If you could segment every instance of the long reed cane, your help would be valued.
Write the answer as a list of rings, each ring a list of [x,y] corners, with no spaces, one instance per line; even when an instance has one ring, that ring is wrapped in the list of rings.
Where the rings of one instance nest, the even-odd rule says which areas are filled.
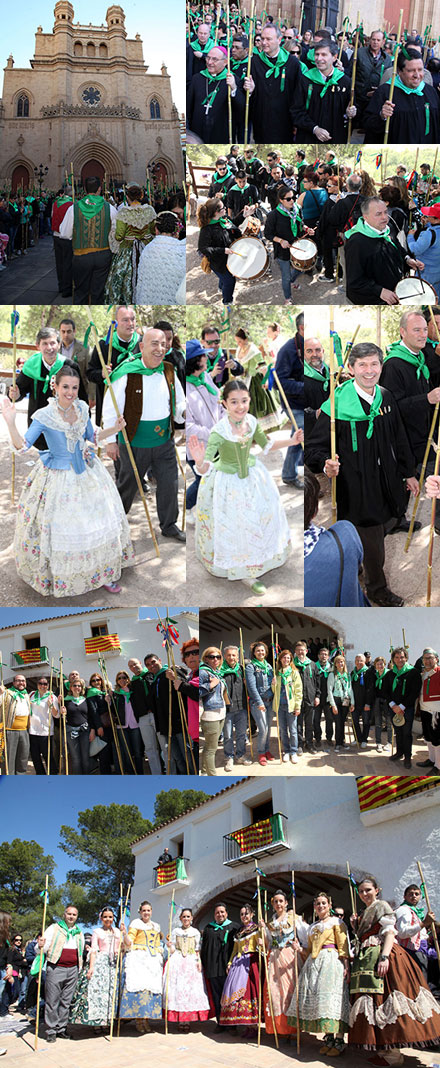
[[[423,889],[422,892],[425,898],[428,912],[431,912],[431,909],[427,887],[425,882],[421,865],[419,861],[416,862],[418,867]],[[434,944],[436,950],[437,956],[438,961],[440,961],[440,950],[437,933],[436,929],[435,922],[431,922],[431,931]]]
[[[280,734],[279,723],[279,698],[277,697],[276,686],[277,677],[276,674],[276,662],[277,658],[276,653],[276,648],[278,645],[278,639],[274,644],[274,628],[272,623],[271,625],[271,642],[272,648],[273,670],[273,675],[275,684],[274,697],[274,707],[276,719],[277,736],[279,752],[280,763],[282,763],[282,758]],[[280,681],[280,685],[282,685],[281,680]]]
[[[388,100],[388,103],[392,103],[393,99],[396,75],[397,73],[397,63],[399,48],[403,15],[403,9],[400,9],[399,21],[395,52],[394,56],[393,69],[390,85]],[[388,144],[390,121],[390,116],[387,117],[385,125],[384,140],[383,144],[386,145]]]
[[[226,7],[227,27],[227,73],[229,77],[231,72],[230,65],[230,21],[229,2]],[[231,88],[229,84],[227,88],[228,108],[228,125],[229,143],[232,144],[232,111]]]
[[[125,774],[117,732],[114,720],[109,708],[109,715],[115,749],[119,764],[120,774],[123,775]],[[98,661],[102,677],[103,677],[107,690],[107,696],[111,698],[110,685],[107,677],[107,681],[104,675],[104,671],[101,658],[98,656]],[[111,703],[111,699],[108,703],[109,704]]]
[[[66,714],[62,714],[62,743],[64,746],[65,774],[67,777],[69,773],[68,766],[68,754],[67,737]],[[59,655],[60,669],[60,702],[63,707],[64,705],[64,686],[63,663],[63,654],[61,650]]]
[[[100,660],[103,676],[108,688],[115,715],[116,725],[120,727],[121,731],[121,737],[125,747],[126,752],[134,774],[138,774],[135,765],[122,725],[116,703],[112,692],[104,658]]]
[[[336,375],[335,384],[339,386],[340,378],[342,373],[345,368],[349,358],[350,353],[355,343],[356,338],[360,328],[361,324],[359,323],[356,328],[353,335],[351,341],[347,342],[346,350],[344,354],[342,366],[338,368],[338,371]]]
[[[43,957],[43,949],[40,949],[38,979],[35,1032],[34,1050],[36,1051],[38,1047],[38,1036],[39,1027],[40,1005],[42,971]],[[44,902],[43,909],[42,932],[43,937],[46,927],[47,900],[48,898],[48,875],[47,873],[45,879]]]
[[[2,697],[2,719],[3,737],[4,753],[5,773],[8,777],[9,773],[9,763],[7,745],[6,723],[5,704],[6,696],[6,692],[3,692]]]
[[[347,859],[346,863],[348,880],[349,886],[352,911],[352,915],[356,915],[356,904],[353,886],[351,873],[349,861]]]
[[[335,412],[335,363],[334,340],[334,306],[330,306],[330,378],[329,382],[330,396],[330,428],[331,458],[333,462],[336,457],[336,435]],[[332,525],[337,521],[336,482],[336,476],[332,476],[331,484]]]
[[[358,11],[357,18],[356,35],[353,62],[350,99],[350,107],[353,107],[354,103],[357,62],[358,49],[359,45],[359,28],[360,14]],[[352,126],[352,118],[349,118],[347,136],[347,144],[351,144]]]
[[[427,591],[426,606],[431,607],[432,571],[433,547],[436,505],[436,498],[434,497],[431,504],[431,516],[429,536],[428,555],[427,578]],[[437,442],[437,448],[434,469],[434,476],[438,475],[440,463],[440,421],[439,423]]]
[[[285,392],[282,386],[277,373],[273,366],[272,372],[274,379],[277,385],[278,390],[281,396],[289,418],[296,432],[298,429],[298,425],[289,405],[287,399]]]
[[[54,660],[52,657],[51,662],[51,666],[49,690],[48,701],[48,745],[47,768],[47,775],[51,774],[50,773],[51,740],[52,706],[53,708],[53,695],[52,690],[53,680]]]
[[[198,774],[198,770],[195,761],[191,736],[189,732],[187,716],[184,701],[179,689],[177,693],[184,743],[187,774],[189,774],[189,769],[187,751],[187,747],[189,748],[191,757],[194,774]],[[173,647],[171,643],[169,643],[172,670],[173,670],[175,679],[178,679]],[[169,610],[167,607],[167,618],[169,614]]]
[[[298,966],[297,951],[295,950],[294,968],[295,980],[296,1012],[296,1037],[297,1053],[299,1056],[300,1050],[300,1037],[299,1014],[299,1001],[298,978]],[[292,881],[292,894],[295,938],[297,939],[297,934],[296,927],[297,923],[296,910],[296,898],[294,876],[294,869],[291,873]]]
[[[414,501],[409,530],[405,544],[404,551],[408,552],[412,537],[418,508],[420,500],[425,473],[429,455],[431,449],[435,426],[439,410],[439,403],[437,403],[434,408],[429,434],[426,446],[421,469],[419,479],[419,489]],[[433,326],[437,336],[438,345],[440,343],[440,334],[434,314],[432,310],[432,306],[428,306]]]
[[[243,675],[243,682],[246,699],[248,722],[249,738],[251,758],[253,762],[253,749],[251,725],[250,708],[250,704],[246,681],[245,670],[245,664],[243,640],[241,627],[239,628],[240,642],[240,658]]]
[[[12,385],[15,393],[16,379],[16,348],[17,342],[16,331],[17,327],[16,318],[16,306],[14,303],[13,308],[13,330],[12,334],[13,350],[13,364]],[[15,473],[16,469],[15,452],[12,450],[11,469],[11,501],[13,505],[15,501]]]
[[[268,968],[266,943],[264,927],[260,927],[260,923],[262,924],[261,892],[260,885],[260,873],[258,867],[258,863],[256,858],[254,858],[255,868],[257,883],[257,902],[259,930],[262,932],[262,946],[268,997],[269,1007],[276,1047],[279,1048],[278,1036],[275,1021]],[[261,980],[260,985],[261,988]]]
[[[247,77],[249,80],[251,72],[251,63],[252,59],[254,42],[253,29],[254,22],[255,0],[252,0],[251,7],[251,11],[249,23],[249,48],[247,66]],[[244,135],[245,149],[248,145],[249,141],[249,132],[248,128],[249,120],[249,112],[250,92],[248,88],[246,91],[245,116]]]
[[[429,200],[431,189],[432,183],[435,176],[435,169],[437,161],[438,148],[436,148],[434,160],[428,183],[428,187],[427,191],[425,195],[425,205],[429,205]]]
[[[116,962],[114,982],[113,986],[111,1016],[110,1023],[109,1041],[113,1041],[113,1032],[115,1015],[116,1001],[116,994],[122,949],[123,938],[121,933],[118,946],[118,952]],[[131,888],[131,884],[129,884],[125,901],[124,913],[122,915],[122,892],[121,895],[121,922],[124,917],[124,923],[126,915],[129,897]]]
[[[168,1012],[169,990],[169,978],[171,955],[170,950],[171,934],[172,922],[174,910],[174,904],[175,888],[173,888],[170,909],[168,932],[168,950],[167,973],[166,978],[165,1001],[165,1035],[168,1035]]]

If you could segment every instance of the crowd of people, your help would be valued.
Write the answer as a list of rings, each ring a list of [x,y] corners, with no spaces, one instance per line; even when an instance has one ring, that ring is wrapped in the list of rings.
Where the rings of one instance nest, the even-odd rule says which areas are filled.
[[[217,143],[233,139],[248,143],[383,143],[386,130],[389,144],[434,144],[439,140],[440,108],[438,93],[440,81],[440,49],[437,40],[430,37],[431,27],[427,27],[423,38],[417,28],[403,31],[398,42],[396,32],[386,33],[382,27],[365,34],[362,23],[353,27],[348,17],[338,33],[329,26],[313,29],[291,25],[262,11],[252,20],[231,0],[224,3],[190,4],[187,19],[187,124],[189,141],[195,143]]]
[[[74,319],[61,319],[60,328],[41,327],[36,337],[36,352],[22,363],[2,407],[14,450],[22,453],[34,447],[39,456],[26,479],[19,500],[14,544],[16,567],[21,578],[43,596],[69,597],[103,586],[108,592],[119,595],[121,569],[132,564],[134,557],[127,516],[143,482],[143,494],[150,492],[148,476],[155,482],[157,515],[162,536],[184,543],[185,533],[178,526],[178,465],[175,441],[176,427],[185,427],[184,357],[171,324],[163,319],[137,332],[135,310],[129,306],[116,306],[112,338],[102,339],[100,345],[105,365],[104,372],[96,344],[93,350],[76,340]],[[15,403],[28,397],[28,428],[23,437],[17,428]],[[106,441],[106,454],[114,463],[114,480],[96,453],[99,442]],[[105,380],[109,375],[119,412],[117,417],[110,389],[104,397]],[[131,447],[131,457],[123,433],[124,429]],[[95,428],[91,420],[91,409],[94,404]],[[91,507],[91,502],[99,502],[99,508]]]
[[[50,673],[38,676],[35,687],[29,686],[25,675],[17,673],[11,681],[0,687],[1,716],[0,725],[0,755],[2,772],[11,775],[27,775],[31,758],[35,775],[59,774],[79,775],[90,774],[198,774],[199,691],[198,686],[199,644],[195,637],[183,643],[181,649],[182,664],[173,669],[164,665],[161,658],[151,651],[141,661],[135,657],[128,660],[128,670],[118,669],[113,686],[101,672],[92,672],[88,682],[75,670],[71,671],[61,687],[59,678],[56,685]]]
[[[294,1040],[298,1030],[323,1037],[318,1053],[335,1058],[349,1048],[368,1050],[370,1063],[377,1065],[403,1065],[402,1048],[436,1050],[440,1039],[439,964],[433,940],[439,925],[423,898],[424,889],[414,883],[407,886],[397,908],[381,898],[379,884],[372,875],[351,884],[354,911],[346,921],[344,909],[326,890],[318,890],[307,908],[308,920],[291,908],[284,890],[276,889],[266,912],[260,902],[244,902],[239,911],[239,921],[230,920],[226,902],[215,902],[213,920],[207,922],[202,932],[195,926],[192,909],[185,906],[172,918],[166,935],[154,919],[151,902],[141,901],[138,918],[128,920],[121,904],[119,926],[114,909],[106,904],[99,913],[99,925],[91,932],[84,933],[78,923],[78,909],[68,904],[62,920],[55,920],[24,947],[19,935],[9,944],[10,914],[1,913],[0,951],[5,972],[0,1007],[2,1017],[18,998],[18,1007],[34,1019],[38,976],[40,969],[45,1040],[50,1043],[79,1036],[73,1025],[92,1026],[99,1034],[119,1021],[134,1021],[139,1034],[147,1034],[164,1019],[184,1034],[211,1018],[216,1020],[215,1033],[237,1033],[237,1038],[253,1041],[263,1024],[267,1034]]]
[[[402,597],[389,588],[385,568],[385,538],[410,530],[410,519],[406,517],[409,499],[423,489],[433,498],[439,495],[438,477],[434,474],[435,449],[432,445],[426,456],[426,481],[422,487],[419,482],[436,404],[440,401],[440,380],[438,367],[440,311],[438,307],[407,309],[400,318],[399,336],[384,352],[378,344],[370,340],[350,347],[343,377],[339,366],[335,376],[335,452],[331,451],[331,409],[328,366],[321,342],[316,338],[306,339],[304,368],[306,425],[305,440],[305,604],[362,606],[370,604],[399,607],[404,603]],[[336,484],[336,521],[328,530],[319,523],[319,500],[323,481],[328,485],[333,478]],[[358,574],[361,568],[366,597],[358,582]],[[437,504],[434,531],[440,529]],[[419,531],[422,523],[416,519],[413,530]],[[329,559],[335,565],[329,569]]]
[[[228,359],[228,351],[222,350],[220,330],[208,322],[201,330],[201,342],[193,338],[186,344],[187,398],[186,434],[188,460],[196,478],[187,491],[187,521],[195,524],[197,557],[208,571],[215,576],[245,582],[257,595],[266,592],[260,577],[282,565],[291,551],[290,531],[277,486],[264,464],[251,453],[252,445],[257,444],[265,455],[273,449],[287,448],[281,474],[283,483],[300,490],[304,487],[297,468],[302,461],[303,370],[302,351],[304,317],[302,313],[296,317],[296,335],[281,343],[279,323],[270,324],[264,344],[257,346],[244,329],[238,328],[235,338],[234,356]],[[264,431],[276,429],[286,420],[292,418],[290,436],[271,440]],[[278,377],[272,390],[268,388],[270,370],[273,366]],[[285,394],[275,399],[277,383]]]
[[[386,151],[376,158],[376,167],[366,170],[360,149],[353,164],[339,158],[331,148],[307,162],[307,149],[268,150],[265,161],[251,148],[241,148],[237,143],[217,159],[206,198],[199,193],[191,199],[197,203],[198,247],[203,272],[217,275],[223,304],[231,305],[237,281],[245,282],[264,291],[275,266],[281,277],[280,303],[291,304],[292,298],[314,302],[303,282],[337,283],[341,303],[389,305],[419,302],[433,303],[440,295],[440,184],[431,164],[423,160],[416,171],[407,160],[389,169]]]
[[[133,183],[107,190],[99,178],[91,177],[85,180],[84,188],[72,190],[72,185],[67,183],[54,194],[30,195],[0,194],[0,269],[5,270],[17,256],[25,256],[45,237],[52,238],[59,295],[76,304],[122,302],[144,304],[185,304],[186,243],[185,238],[185,194],[176,185],[171,189],[151,195],[150,189]]]

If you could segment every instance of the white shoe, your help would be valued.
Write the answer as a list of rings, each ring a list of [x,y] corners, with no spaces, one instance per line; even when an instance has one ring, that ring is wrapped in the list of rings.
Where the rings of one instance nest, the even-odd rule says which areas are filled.
[[[282,760],[286,763],[289,762],[289,755],[288,753],[284,753]]]
[[[378,744],[376,748],[377,750],[377,752],[383,752],[384,750],[384,746],[383,748],[382,744]]]
[[[383,751],[384,753],[389,754],[391,751],[391,746],[388,742],[384,747],[383,745]]]
[[[232,757],[231,757],[229,758],[228,758],[225,764],[225,771],[228,772],[232,771],[234,766],[234,762]]]
[[[195,513],[193,509],[192,509],[186,512],[186,526],[194,527],[196,522],[196,518]]]
[[[294,753],[290,755],[290,760],[293,764],[297,764],[298,762],[298,757],[296,753]]]
[[[297,754],[298,756],[302,756],[303,754],[303,749],[300,745],[297,750]]]
[[[0,1048],[0,1056],[2,1056],[6,1054],[7,1053],[7,1049],[5,1048]]]
[[[362,749],[366,749],[367,747],[367,743],[364,741],[361,742],[361,747]]]

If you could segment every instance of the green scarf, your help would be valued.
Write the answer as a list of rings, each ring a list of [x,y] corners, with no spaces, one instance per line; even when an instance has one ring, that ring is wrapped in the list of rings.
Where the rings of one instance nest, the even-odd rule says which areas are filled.
[[[32,698],[32,704],[41,705],[50,697],[48,696],[52,696],[54,695],[49,692],[51,691],[47,691],[46,695],[42,698],[39,694],[38,691],[34,691],[36,692]]]
[[[230,187],[229,193],[230,192],[234,191],[245,192],[248,188],[249,190],[250,186],[249,183],[245,183],[245,185],[241,188],[236,184]]]
[[[365,665],[358,671],[357,669],[353,669],[352,673],[351,674],[351,680],[356,683],[359,679],[367,670],[367,666]]]
[[[112,692],[115,694],[124,696],[124,698],[130,700],[131,696],[131,691],[129,690],[127,691],[120,688],[115,687]]]
[[[157,373],[164,374],[164,368],[163,361],[157,368],[151,369],[146,367],[141,355],[140,355],[133,359],[129,359],[126,361],[121,361],[112,373],[110,377],[112,383],[127,374],[133,374],[135,373],[150,376]]]
[[[349,677],[348,672],[346,672],[334,671],[334,674],[335,678],[339,678],[342,679],[349,685],[350,681]]]
[[[392,670],[395,676],[392,687],[392,691],[394,692],[397,686],[398,679],[412,669],[412,664],[411,666],[407,661],[401,669],[396,669],[398,668],[394,664]],[[402,697],[405,692],[406,683],[406,679],[404,679],[402,689]]]
[[[96,696],[100,696],[105,697],[105,691],[101,691],[101,690],[95,687],[89,687],[86,692],[86,697],[88,698]]]
[[[221,679],[222,677],[220,673],[222,668],[216,669],[212,668],[211,666],[202,661],[201,661],[198,669],[204,668],[208,673],[217,678]]]
[[[359,233],[370,238],[378,239],[383,238],[394,246],[394,242],[390,236],[390,229],[388,225],[385,227],[384,231],[379,232],[373,228],[361,217],[353,227],[348,232],[347,230],[345,236],[347,240],[355,233]]]
[[[218,171],[214,172],[212,180],[220,184],[224,183],[227,180],[232,176],[232,172],[229,166],[228,165],[226,173],[224,176],[220,177],[217,172]]]
[[[14,687],[14,686],[11,686],[7,687],[8,692],[16,699],[19,697],[27,696],[27,692],[25,688],[25,690],[19,690]]]
[[[224,943],[226,943],[228,937],[229,931],[224,929],[230,926],[231,922],[228,918],[222,924],[218,924],[215,922],[208,923],[207,926],[213,928],[215,931],[220,930],[224,930]]]
[[[298,670],[303,671],[305,675],[306,673],[305,669],[308,668],[308,672],[310,679],[312,676],[312,662],[307,656],[302,662],[295,654],[294,659],[294,663]]]
[[[69,196],[60,196],[56,198],[56,206],[59,207],[68,202],[73,204],[72,198]]]
[[[252,658],[251,663],[255,668],[258,668],[263,671],[266,677],[272,669],[272,667],[266,659],[262,661],[257,660]]]
[[[315,49],[313,48],[309,48],[307,52],[307,58],[309,62],[314,63],[315,61]]]
[[[401,341],[394,343],[388,347],[387,354],[384,359],[384,364],[391,358],[399,358],[417,368],[416,379],[420,379],[421,373],[425,379],[429,379],[429,370],[426,365],[424,356],[422,350],[417,354],[412,353]]]
[[[190,42],[190,46],[195,53],[197,51],[203,54],[207,54],[214,46],[214,41],[209,37],[207,42],[203,48],[197,38],[197,40],[193,42]]]
[[[233,674],[241,679],[242,676],[242,671],[241,666],[238,662],[234,667],[231,667],[225,660],[219,670],[219,676],[222,677],[229,674]]]
[[[120,362],[128,357],[128,355],[133,354],[140,337],[140,335],[135,331],[132,337],[128,343],[123,345],[117,334],[116,329],[113,334],[112,345],[112,350],[118,352],[120,355],[117,362]]]
[[[69,935],[77,936],[81,934],[81,931],[78,925],[72,927],[68,927],[68,926],[64,919],[57,921],[57,925],[64,931]]]
[[[90,220],[95,217],[99,213],[106,202],[103,196],[95,194],[87,194],[85,198],[77,201],[78,208],[84,217],[88,220]]]
[[[322,382],[324,391],[329,391],[329,370],[325,364],[323,364],[324,369],[324,373],[319,372],[305,361],[304,362],[304,376]]]
[[[198,388],[204,386],[209,393],[217,397],[218,392],[217,388],[209,383],[205,370],[199,376],[195,375],[186,375],[186,381],[189,382]]]
[[[138,675],[133,675],[131,679],[132,683],[135,679],[139,678],[143,678],[142,679],[147,675],[148,675],[148,669],[144,668]]]
[[[338,68],[334,67],[331,75],[327,79],[316,67],[303,69],[304,77],[315,84],[323,86],[322,90],[320,93],[320,98],[323,98],[326,92],[331,86],[336,85],[339,80],[344,77],[344,72]],[[313,87],[309,87],[310,91]]]
[[[290,55],[291,54],[287,52],[281,47],[275,60],[270,59],[264,52],[260,52],[260,58],[265,65],[269,68],[265,75],[266,79],[271,77],[272,74],[276,80],[281,74],[280,91],[283,92],[285,87],[285,66]]]
[[[208,87],[207,95],[202,102],[202,104],[207,104],[209,109],[213,104],[220,87],[220,82],[226,80],[227,76],[227,68],[224,68],[220,74],[216,75],[210,74],[207,69],[201,72],[202,76],[207,78],[209,89]],[[214,83],[214,87],[211,91],[211,83]]]
[[[410,95],[414,94],[419,96],[423,96],[423,91],[425,87],[424,81],[421,82],[417,88],[412,88],[405,86],[401,80],[399,75],[397,73],[395,80],[395,85],[402,90],[405,94]]]
[[[226,230],[231,229],[233,224],[226,218],[221,218],[217,219],[211,219],[208,223],[208,225],[215,225],[217,224],[221,226],[221,228]]]
[[[366,436],[368,440],[372,437],[374,429],[374,419],[379,415],[382,402],[382,394],[377,384],[369,413],[364,411],[353,381],[346,381],[335,392],[335,418],[350,422],[353,452],[357,452],[357,441],[356,422],[369,421]],[[330,416],[330,398],[323,403],[322,410],[326,415]]]
[[[80,696],[74,696],[70,694],[68,694],[65,699],[76,704],[77,705],[81,704],[82,702],[86,700],[86,698],[84,695]]]
[[[42,364],[43,358],[41,353],[37,352],[26,360],[22,368],[22,373],[34,380],[34,397],[36,397],[36,382],[44,382],[43,390],[43,394],[47,393],[51,377],[56,374],[65,362],[65,358],[58,354],[54,363],[50,369],[47,377],[42,372]]]
[[[331,669],[331,665],[329,661],[324,665],[323,665],[318,661],[316,664],[316,668],[317,668],[319,673],[327,678],[328,675]]]
[[[408,903],[408,902],[404,900],[399,907],[404,905],[410,908],[417,916],[420,921],[423,921],[426,913],[426,907],[422,904],[416,905],[412,905]]]
[[[376,668],[375,673],[376,685],[378,690],[381,690],[383,681],[386,674],[386,670],[383,671],[382,675],[380,675]]]
[[[293,683],[293,671],[291,665],[289,667],[278,672],[279,677],[283,680],[289,700],[292,700],[294,695],[293,690],[292,681]]]
[[[299,219],[299,216],[293,217],[291,213],[286,210],[279,204],[276,207],[276,211],[290,219],[291,228],[294,239],[297,235]]]

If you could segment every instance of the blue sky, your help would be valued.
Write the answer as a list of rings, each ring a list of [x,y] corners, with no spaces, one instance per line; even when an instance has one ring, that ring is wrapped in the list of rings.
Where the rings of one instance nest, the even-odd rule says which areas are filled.
[[[125,25],[128,37],[133,39],[138,32],[143,40],[144,61],[149,68],[150,73],[159,74],[162,61],[166,64],[171,78],[173,97],[180,114],[184,110],[185,18],[185,4],[180,0],[167,0],[166,5],[147,3],[142,0],[120,0],[125,13]],[[30,58],[34,55],[35,33],[39,24],[45,33],[52,32],[54,0],[39,0],[38,6],[33,0],[22,0],[19,11],[19,23],[5,15],[2,20],[0,63],[1,68],[6,66],[7,57],[12,53],[15,67],[30,67]],[[87,0],[72,0],[74,11],[74,22],[98,25],[104,23],[108,4],[107,0],[95,0],[92,4]]]
[[[82,613],[84,609],[71,608],[55,609],[51,610],[18,608],[4,608],[0,610],[0,628],[7,627],[24,623],[29,623],[37,620],[63,617]],[[139,608],[139,612],[140,618],[156,618],[156,608],[143,606]],[[198,612],[198,607],[175,607],[169,607],[170,616],[172,616],[183,611]],[[158,606],[162,619],[166,611],[165,607]],[[96,613],[96,608],[89,610]]]
[[[54,856],[56,863],[55,878],[58,883],[63,882],[69,869],[78,866],[77,862],[58,848],[61,824],[77,827],[77,813],[98,804],[136,804],[145,818],[154,819],[154,803],[156,794],[169,788],[202,790],[211,796],[235,782],[241,781],[240,777],[217,777],[215,783],[208,779],[194,776],[184,777],[115,777],[111,776],[71,777],[36,777],[8,778],[1,776],[0,781],[0,806],[4,815],[1,837],[1,841],[11,841],[15,838],[37,841],[46,852]]]

